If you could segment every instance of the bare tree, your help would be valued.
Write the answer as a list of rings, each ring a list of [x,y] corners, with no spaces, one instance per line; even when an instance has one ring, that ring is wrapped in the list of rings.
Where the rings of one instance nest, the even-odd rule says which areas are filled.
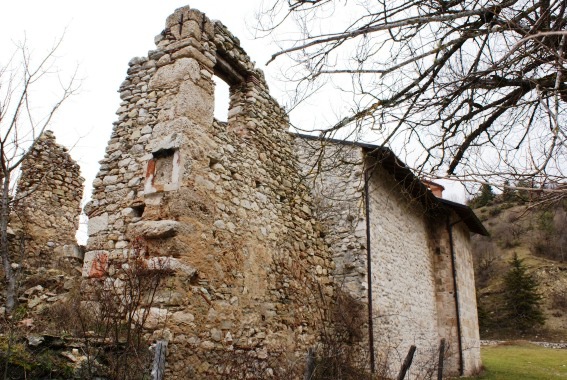
[[[366,0],[351,2],[335,0],[266,0],[258,18],[258,30],[274,36],[281,48],[269,61],[291,59],[291,66],[285,61],[287,79],[295,82],[295,99],[302,99],[326,87],[335,86],[352,99],[350,110],[328,125],[311,128],[327,136],[354,132],[376,140],[379,144],[391,146],[397,154],[404,155],[411,166],[433,178],[447,178],[493,184],[502,188],[526,178],[551,196],[562,197],[567,194],[566,186],[555,186],[565,182],[567,127],[565,121],[567,94],[565,55],[567,40],[566,2],[559,0],[402,0],[398,1]]]
[[[76,92],[78,83],[74,74],[65,80],[60,78],[54,65],[56,58],[55,54],[62,42],[60,38],[39,60],[32,56],[25,41],[17,45],[9,61],[0,65],[0,173],[1,181],[0,210],[0,253],[6,285],[5,291],[6,299],[5,303],[6,313],[10,313],[15,306],[17,287],[16,265],[12,260],[14,256],[8,235],[8,225],[13,202],[18,200],[13,195],[13,187],[20,165],[60,108],[64,101]],[[45,82],[49,82],[50,94],[37,100],[33,97]],[[57,80],[55,87],[50,81]]]

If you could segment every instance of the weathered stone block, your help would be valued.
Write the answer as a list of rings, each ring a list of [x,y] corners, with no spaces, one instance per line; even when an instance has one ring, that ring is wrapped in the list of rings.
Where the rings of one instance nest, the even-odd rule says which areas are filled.
[[[160,90],[177,87],[186,80],[190,80],[196,82],[200,77],[200,68],[198,62],[192,58],[180,58],[172,64],[160,67],[155,73],[149,83],[149,90]]]
[[[63,257],[69,257],[76,258],[82,260],[84,259],[84,255],[85,255],[84,251],[79,245],[73,244],[75,245],[66,245],[57,247],[54,249],[54,253],[58,256]]]
[[[91,251],[85,253],[82,271],[82,276],[90,278],[98,278],[102,277],[107,273],[109,262],[109,255],[107,251],[99,250]]]
[[[180,86],[179,93],[176,99],[175,110],[175,117],[187,117],[189,118],[199,125],[208,126],[212,124],[213,120],[214,103],[213,94],[191,82],[187,81]]]
[[[164,309],[156,307],[152,307],[148,309],[142,308],[134,312],[133,318],[135,322],[139,324],[143,324],[144,328],[149,329],[155,329],[159,327],[163,327],[167,319],[168,313],[167,309]]]
[[[199,41],[201,40],[201,29],[199,24],[194,20],[188,20],[183,23],[181,27],[178,23],[178,27],[174,27],[170,30],[176,39],[180,39],[185,38],[192,37]]]
[[[102,215],[96,216],[89,219],[88,224],[88,232],[89,236],[95,235],[96,234],[101,231],[105,230],[108,228],[109,220],[109,214],[107,213],[103,213]]]
[[[146,261],[148,269],[155,270],[162,270],[169,271],[180,272],[192,278],[197,272],[195,268],[189,265],[185,264],[178,259],[171,257],[165,257],[154,257],[150,258]]]
[[[194,315],[190,313],[182,311],[179,311],[172,314],[172,322],[175,324],[184,324],[189,325],[193,323],[195,319]]]
[[[165,238],[175,236],[178,232],[180,228],[180,223],[176,221],[170,220],[161,220],[157,221],[141,221],[130,225],[128,229],[128,236],[135,237],[139,236],[148,239],[154,239]]]

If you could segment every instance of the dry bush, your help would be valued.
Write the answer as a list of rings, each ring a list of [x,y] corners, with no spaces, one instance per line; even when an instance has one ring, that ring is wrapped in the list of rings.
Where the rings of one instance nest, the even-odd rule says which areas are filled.
[[[321,339],[321,347],[317,352],[313,380],[368,378],[369,369],[368,365],[369,359],[366,347],[362,346],[364,338],[364,329],[367,325],[365,313],[366,307],[363,303],[353,298],[345,292],[337,290],[331,308],[328,310],[330,325],[324,327]]]
[[[68,335],[78,338],[82,346],[82,353],[86,358],[77,372],[80,379],[93,379],[101,377],[126,380],[147,379],[152,359],[148,332],[145,328],[150,309],[154,304],[154,298],[160,286],[171,273],[166,264],[162,268],[153,266],[149,268],[138,247],[134,247],[132,256],[126,259],[114,260],[109,265],[114,268],[112,277],[108,271],[100,278],[95,278],[84,281],[80,289],[70,293],[66,301],[52,306],[46,314],[52,329],[56,330],[59,335]]]
[[[155,296],[161,283],[170,273],[169,269],[148,268],[143,257],[136,255],[120,265],[118,271],[112,276],[106,276],[100,281],[96,281],[91,284],[90,295],[92,301],[82,302],[82,306],[79,310],[79,318],[82,323],[83,335],[88,354],[84,372],[85,378],[96,377],[99,363],[105,367],[107,376],[113,379],[143,379],[147,377],[151,363],[150,343],[146,336],[145,326]]]
[[[567,312],[567,292],[565,291],[558,290],[558,291],[553,292],[551,296],[552,308],[555,309],[565,312]]]
[[[497,266],[499,261],[499,257],[494,242],[488,238],[484,237],[478,237],[472,241],[472,249],[477,287],[481,288],[485,287],[497,272]]]
[[[297,379],[302,378],[305,362],[304,358],[291,357],[287,357],[285,352],[271,351],[268,358],[264,360],[258,360],[254,350],[244,350],[240,349],[233,351],[216,351],[215,355],[221,358],[219,367],[217,371],[219,378],[229,380],[242,380],[246,379],[259,380],[267,379],[276,380],[280,380]],[[187,374],[188,378],[193,378],[195,373]]]
[[[556,207],[542,211],[537,217],[537,225],[538,229],[536,234],[530,243],[530,250],[532,254],[563,262],[567,259],[567,213],[564,207]]]

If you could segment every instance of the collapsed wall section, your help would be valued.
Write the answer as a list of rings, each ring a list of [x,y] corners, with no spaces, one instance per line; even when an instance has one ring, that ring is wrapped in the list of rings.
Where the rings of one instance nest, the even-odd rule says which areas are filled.
[[[289,356],[303,355],[318,339],[324,298],[332,294],[331,272],[333,265],[324,241],[319,236],[319,225],[312,216],[310,195],[298,174],[298,165],[293,153],[286,114],[270,95],[261,71],[255,68],[235,37],[218,21],[212,21],[199,11],[184,6],[167,18],[165,30],[156,37],[157,48],[144,57],[131,59],[127,77],[120,88],[121,104],[106,154],[94,184],[93,199],[85,209],[89,217],[87,252],[82,274],[86,277],[110,276],[115,270],[113,263],[134,253],[166,259],[178,273],[168,280],[168,288],[158,294],[159,304],[150,309],[154,329],[159,336],[169,340],[167,377],[172,379],[234,377],[255,373],[259,378],[275,372],[275,358],[281,364]],[[230,84],[230,106],[227,124],[214,120],[214,74]],[[141,239],[144,249],[132,249]]]
[[[66,256],[75,257],[80,259],[82,254],[76,245],[75,235],[78,228],[84,179],[80,175],[79,165],[73,160],[65,148],[56,143],[54,135],[51,131],[43,131],[22,162],[13,211],[10,222],[10,226],[14,231],[23,233],[25,243],[26,259],[30,264],[50,267],[57,264],[57,259]]]

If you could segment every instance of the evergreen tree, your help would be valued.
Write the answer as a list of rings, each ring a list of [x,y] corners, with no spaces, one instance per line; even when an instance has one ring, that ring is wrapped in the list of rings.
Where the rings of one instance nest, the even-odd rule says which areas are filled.
[[[504,278],[505,288],[504,298],[505,297],[507,313],[506,314],[508,321],[512,326],[516,326],[522,331],[526,331],[538,325],[543,325],[545,319],[541,309],[541,301],[542,297],[538,291],[538,284],[535,278],[527,272],[527,269],[522,260],[518,258],[516,252],[510,264],[512,266]]]
[[[494,193],[491,186],[487,184],[483,184],[480,189],[480,192],[471,200],[470,205],[473,208],[477,208],[485,206],[489,204],[495,197]]]
[[[502,192],[501,198],[503,202],[509,202],[514,201],[515,196],[514,195],[514,190],[510,188],[510,181],[506,180],[504,183],[504,186]]]

